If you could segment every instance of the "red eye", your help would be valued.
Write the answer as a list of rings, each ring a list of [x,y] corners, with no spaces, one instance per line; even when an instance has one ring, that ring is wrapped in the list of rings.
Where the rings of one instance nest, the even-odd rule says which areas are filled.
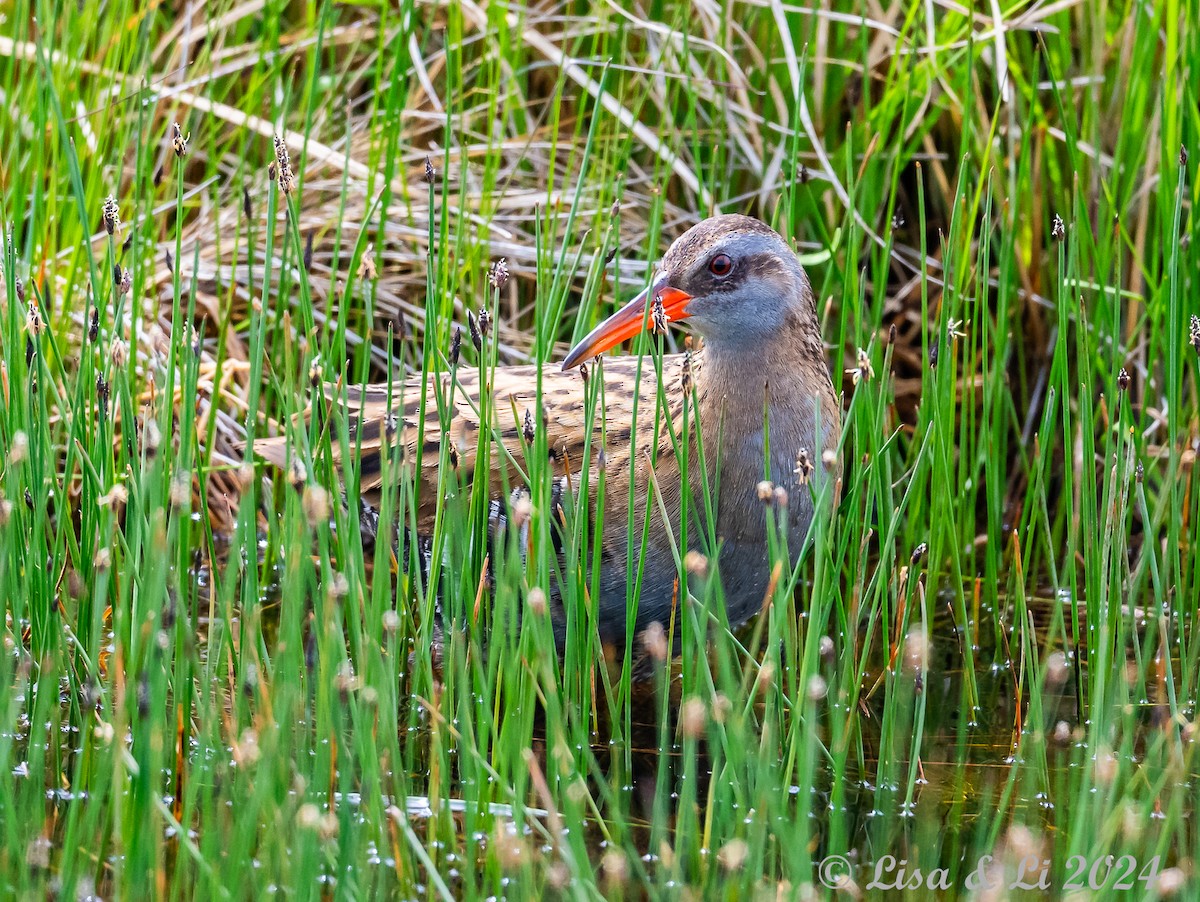
[[[726,254],[718,254],[711,259],[709,263],[709,270],[714,276],[721,277],[725,277],[732,271],[733,263],[732,259]]]

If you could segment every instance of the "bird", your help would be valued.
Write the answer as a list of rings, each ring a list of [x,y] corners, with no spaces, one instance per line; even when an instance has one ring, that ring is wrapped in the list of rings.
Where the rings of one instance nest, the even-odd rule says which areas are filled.
[[[605,648],[631,648],[644,659],[648,635],[675,634],[677,655],[679,630],[671,628],[680,604],[679,574],[684,557],[720,574],[728,627],[739,628],[761,610],[772,586],[768,516],[787,519],[786,544],[794,562],[813,521],[815,496],[840,488],[841,407],[830,376],[812,287],[796,252],[774,228],[746,214],[723,214],[699,221],[671,244],[644,290],[585,335],[559,364],[500,366],[484,374],[492,415],[485,422],[479,370],[466,366],[449,373],[414,374],[398,385],[367,385],[347,391],[344,414],[353,420],[351,447],[360,448],[360,491],[366,512],[375,511],[384,488],[380,454],[386,445],[398,452],[390,458],[413,468],[420,483],[417,533],[432,531],[437,502],[439,465],[452,464],[464,486],[471,483],[481,427],[505,447],[487,454],[494,516],[506,517],[502,487],[520,484],[520,468],[536,431],[542,429],[558,495],[586,482],[591,497],[577,499],[576,510],[591,514],[597,507],[601,468],[605,471],[600,551],[587,584],[598,589],[594,623]],[[645,355],[601,356],[642,332],[685,321],[700,340],[698,349],[661,355],[661,370]],[[268,462],[285,469],[291,460],[286,435],[256,441],[255,451]],[[629,553],[638,554],[645,518],[651,519],[638,593],[630,583]],[[558,593],[549,592],[556,638],[562,649],[568,622]],[[603,409],[587,411],[588,380],[602,380]],[[680,547],[682,501],[690,490],[689,547]],[[686,407],[692,427],[686,471],[679,437]],[[441,418],[430,392],[438,379],[452,408]],[[421,394],[428,398],[421,430]]]

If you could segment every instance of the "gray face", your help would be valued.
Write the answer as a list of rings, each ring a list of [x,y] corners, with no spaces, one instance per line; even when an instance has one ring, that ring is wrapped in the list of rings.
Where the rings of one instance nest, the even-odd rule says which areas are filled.
[[[687,306],[689,322],[711,345],[728,346],[759,342],[790,324],[816,323],[809,284],[796,256],[780,235],[758,220],[739,215],[726,215],[705,220],[677,239],[664,257],[662,267],[670,285],[693,296]]]

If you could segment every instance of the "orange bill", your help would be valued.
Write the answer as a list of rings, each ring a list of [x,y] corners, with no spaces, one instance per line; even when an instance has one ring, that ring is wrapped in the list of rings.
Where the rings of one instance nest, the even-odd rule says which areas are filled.
[[[627,304],[595,328],[570,351],[562,365],[563,372],[569,370],[626,340],[635,336],[651,323],[652,313],[650,299],[655,298],[661,302],[664,315],[669,323],[688,318],[687,304],[692,300],[692,296],[676,288],[669,286],[665,275],[660,275],[649,287],[641,292]]]

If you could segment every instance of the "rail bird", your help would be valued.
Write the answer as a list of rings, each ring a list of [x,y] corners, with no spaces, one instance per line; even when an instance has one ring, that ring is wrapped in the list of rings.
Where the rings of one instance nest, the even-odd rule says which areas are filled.
[[[599,557],[592,556],[587,585],[599,587],[592,616],[602,642],[620,648],[655,621],[668,629],[679,604],[680,559],[690,549],[699,550],[720,575],[728,624],[737,628],[762,608],[771,583],[767,519],[786,509],[786,543],[794,560],[811,525],[815,494],[834,487],[839,476],[840,406],[829,374],[813,292],[800,260],[782,236],[761,221],[742,215],[718,215],[696,224],[672,243],[648,287],[589,333],[555,366],[539,370],[534,366],[504,366],[485,373],[486,393],[475,368],[458,367],[451,390],[449,373],[416,374],[393,386],[370,385],[351,390],[347,414],[358,424],[362,499],[376,506],[382,489],[381,448],[389,442],[399,466],[412,467],[420,481],[417,533],[432,529],[439,491],[438,471],[446,441],[459,483],[472,480],[480,431],[486,428],[496,444],[487,456],[494,516],[506,516],[502,486],[519,486],[532,432],[542,428],[558,488],[588,486],[588,497],[572,499],[577,513],[590,516],[604,493]],[[661,372],[650,357],[600,355],[644,330],[686,320],[703,342],[698,351],[661,357]],[[289,455],[285,437],[258,440],[255,450],[268,461],[285,468]],[[567,627],[560,594],[549,587],[550,606],[560,646]],[[429,388],[439,378],[452,407],[440,415]],[[644,556],[632,570],[628,556],[639,555],[645,518],[651,519]],[[421,394],[426,395],[424,430],[420,429]],[[691,435],[681,434],[687,405]],[[628,576],[640,569],[640,592]]]

